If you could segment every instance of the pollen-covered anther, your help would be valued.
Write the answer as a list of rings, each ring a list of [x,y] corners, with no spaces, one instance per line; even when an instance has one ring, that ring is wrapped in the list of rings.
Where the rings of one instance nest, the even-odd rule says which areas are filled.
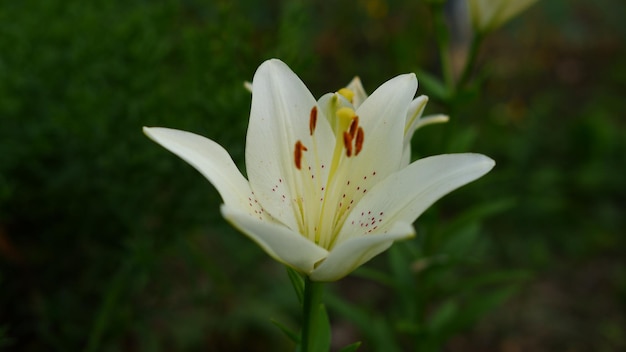
[[[317,106],[313,106],[310,113],[310,119],[309,123],[310,135],[312,136],[315,130],[317,121],[317,112],[318,114]]]
[[[345,131],[343,134],[344,148],[345,146],[346,151],[346,155],[347,157],[351,157],[352,155],[352,137],[349,132]]]
[[[299,170],[301,169],[302,163],[303,152],[308,150],[302,143],[299,139],[295,144],[294,155],[294,159],[296,168]]]
[[[359,120],[358,116],[355,115],[352,119],[352,121],[350,125],[349,132],[351,136],[351,138],[354,138],[357,131],[359,127],[358,124],[359,124]]]
[[[359,127],[356,134],[355,143],[355,156],[359,154],[362,149],[364,140],[364,132],[362,128],[360,127]]]

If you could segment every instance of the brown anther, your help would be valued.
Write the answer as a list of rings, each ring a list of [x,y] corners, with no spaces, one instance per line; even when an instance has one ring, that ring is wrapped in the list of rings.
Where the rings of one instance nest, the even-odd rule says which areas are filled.
[[[364,140],[364,132],[362,128],[360,127],[359,127],[356,133],[355,148],[355,156],[359,154],[362,149]]]
[[[310,123],[309,121],[310,135],[312,136],[315,130],[317,121],[317,112],[318,114],[317,106],[313,106],[310,113]]]
[[[350,134],[346,131],[343,133],[344,145],[346,149],[346,156],[349,157],[352,155],[352,138]]]
[[[354,118],[353,118],[349,128],[349,132],[351,136],[351,138],[354,138],[356,133],[359,126],[358,125],[359,120],[358,116],[355,115]]]
[[[302,143],[299,139],[295,145],[294,156],[296,169],[301,170],[302,156],[303,151],[307,151],[307,149]]]

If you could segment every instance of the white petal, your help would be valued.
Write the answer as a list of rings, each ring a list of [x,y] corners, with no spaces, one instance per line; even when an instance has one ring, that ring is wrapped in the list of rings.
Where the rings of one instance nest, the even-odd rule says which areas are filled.
[[[450,154],[434,156],[418,160],[379,183],[358,203],[345,222],[337,240],[337,244],[370,231],[382,231],[397,222],[405,222],[412,223],[433,203],[448,193],[482,176],[492,169],[495,164],[493,160],[481,154],[465,153],[467,154]]]
[[[430,115],[422,117],[418,120],[414,130],[416,130],[420,128],[431,124],[444,123],[449,121],[449,116],[441,114],[438,114],[434,115]]]
[[[441,114],[422,117],[425,108],[429,98],[423,94],[412,101],[407,114],[405,129],[405,147],[410,142],[416,130],[427,125],[438,123],[443,123],[449,121],[449,116]]]
[[[399,169],[403,150],[403,144],[405,121],[409,105],[417,88],[417,81],[414,74],[404,74],[396,77],[386,82],[370,95],[357,110],[356,113],[359,117],[359,124],[364,130],[364,140],[360,154],[345,160],[342,166],[347,170],[341,174],[346,180],[338,180],[343,193],[348,194],[355,204],[376,184],[392,173]]]
[[[360,119],[359,122],[365,133],[362,153],[367,158],[354,158],[356,164],[375,165],[383,173],[390,173],[397,170],[402,148],[406,115],[410,104],[417,88],[417,81],[414,74],[406,74],[395,77],[383,84],[366,99],[356,112]]]
[[[247,181],[238,169],[225,149],[213,141],[199,135],[184,131],[165,128],[151,127],[144,127],[143,130],[146,135],[190,164],[206,177],[218,191],[224,202],[228,206],[246,211],[250,211],[249,199],[251,191]]]
[[[401,162],[401,168],[405,167],[409,165],[411,161],[412,148],[410,142],[409,143],[405,143],[405,147],[404,145],[403,152]]]
[[[411,140],[423,113],[423,112],[428,101],[428,96],[422,95],[413,100],[410,105],[406,117],[404,135],[403,150],[400,167],[406,167],[410,163],[411,155]]]
[[[450,118],[446,115],[441,114],[435,115],[431,115],[423,117],[421,116],[423,112],[427,100],[426,96],[420,96],[413,101],[407,115],[407,124],[405,130],[404,144],[401,167],[405,167],[411,162],[411,141],[416,130],[428,125],[447,122]],[[418,101],[422,97],[426,98],[426,100]],[[421,107],[417,105],[423,102]]]
[[[413,227],[407,223],[397,223],[390,229],[388,233],[374,233],[364,236],[354,237],[340,244],[333,248],[327,258],[311,273],[310,278],[315,281],[335,281],[345,276],[375,256],[389,248],[396,240],[404,239],[412,237],[415,233]]]
[[[409,138],[416,129],[415,125],[417,124],[421,117],[428,101],[428,96],[422,95],[413,100],[410,105],[407,113],[405,127],[405,135]]]
[[[283,62],[274,59],[265,62],[260,66],[255,74],[252,85],[252,105],[246,145],[246,167],[251,187],[264,209],[281,222],[294,229],[302,226],[302,216],[296,204],[301,202],[305,196],[302,192],[307,190],[318,191],[305,186],[301,183],[307,178],[311,178],[311,174],[304,174],[312,164],[312,171],[320,170],[319,165],[326,163],[331,154],[334,143],[334,136],[326,118],[318,117],[314,135],[311,136],[309,123],[312,109],[316,105],[316,101],[304,84]],[[298,140],[309,150],[303,154],[305,160],[300,171],[296,168],[294,154],[295,146]],[[325,174],[314,175],[315,182],[324,183]]]
[[[310,273],[316,263],[325,258],[329,254],[326,250],[316,245],[299,234],[280,224],[267,221],[262,221],[245,213],[224,205],[221,208],[222,215],[236,227],[254,241],[272,257],[276,260],[292,267],[306,274]]]
[[[518,0],[514,1],[505,1],[506,4],[502,6],[502,7],[493,23],[493,27],[494,29],[502,25],[517,15],[536,2],[538,0]]]
[[[366,100],[368,96],[362,85],[360,78],[358,76],[353,78],[353,80],[345,87],[351,90],[354,94],[352,101],[353,107],[357,108]]]

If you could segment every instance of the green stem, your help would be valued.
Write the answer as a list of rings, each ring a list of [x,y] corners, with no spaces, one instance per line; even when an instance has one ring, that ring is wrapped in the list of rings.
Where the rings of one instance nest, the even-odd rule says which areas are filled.
[[[475,33],[471,43],[464,69],[461,75],[457,85],[457,89],[462,89],[469,81],[472,75],[480,47],[482,43],[484,36],[481,32]]]
[[[316,312],[322,302],[323,290],[323,283],[312,281],[307,277],[304,278],[304,295],[302,304],[303,308],[303,320],[301,338],[301,352],[310,352],[312,343],[315,341],[316,337],[314,333],[314,327],[318,325],[315,319],[320,316]]]
[[[111,315],[115,310],[116,305],[118,304],[124,288],[128,283],[132,275],[133,266],[131,262],[127,260],[121,267],[109,283],[103,295],[102,301],[96,313],[95,320],[87,339],[87,343],[84,352],[100,351],[100,345],[103,336],[111,323]]]
[[[454,80],[449,49],[449,34],[445,19],[444,6],[444,2],[431,2],[431,9],[433,13],[434,23],[434,28],[437,41],[438,49],[441,62],[442,72],[447,89],[451,94],[454,87]]]

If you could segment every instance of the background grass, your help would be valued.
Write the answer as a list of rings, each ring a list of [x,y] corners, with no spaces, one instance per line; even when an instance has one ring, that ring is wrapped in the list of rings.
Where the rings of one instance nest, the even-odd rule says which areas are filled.
[[[368,92],[397,73],[425,71],[441,75],[430,13],[423,2],[368,0],[354,2],[274,1],[262,5],[252,1],[25,1],[4,2],[0,7],[0,347],[22,351],[105,351],[286,350],[291,346],[267,320],[271,317],[297,327],[297,302],[282,268],[219,217],[219,194],[193,169],[146,138],[141,132],[141,126],[163,126],[193,131],[218,141],[242,165],[250,96],[241,85],[264,59],[277,56],[287,62],[317,96],[345,85],[355,74],[361,77]],[[441,254],[454,259],[444,269],[429,269],[416,292],[432,332],[454,325],[439,341],[446,351],[616,351],[626,348],[626,322],[625,206],[626,144],[623,95],[626,88],[625,4],[620,1],[544,0],[487,39],[479,57],[480,87],[454,105],[451,123],[419,131],[414,141],[415,157],[458,151],[479,151],[497,160],[497,168],[486,177],[442,200],[416,224],[421,236],[396,250],[431,259]],[[523,284],[492,307],[474,313],[454,310],[464,298],[457,295],[462,277],[516,276],[522,270]],[[332,286],[335,293],[385,316],[392,292],[365,279],[368,267],[393,270],[403,255],[393,252],[380,258],[356,275]],[[376,331],[393,330],[403,337],[403,328],[388,317],[370,335],[351,320],[345,301],[330,307],[337,340],[367,339],[363,350],[376,350]],[[448,106],[432,98],[427,113],[448,112]],[[438,96],[423,83],[419,93]],[[462,49],[463,27],[454,36]]]

